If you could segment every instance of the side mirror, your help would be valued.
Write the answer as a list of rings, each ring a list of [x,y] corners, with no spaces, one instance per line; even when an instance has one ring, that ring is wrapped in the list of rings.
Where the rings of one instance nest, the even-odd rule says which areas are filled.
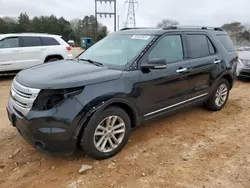
[[[141,64],[141,69],[165,69],[167,66],[166,60],[163,58],[154,58],[149,60],[145,63],[143,64]]]

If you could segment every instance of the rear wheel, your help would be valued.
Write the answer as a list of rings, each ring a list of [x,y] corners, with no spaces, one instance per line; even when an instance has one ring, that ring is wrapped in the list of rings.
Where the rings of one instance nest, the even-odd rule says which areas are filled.
[[[216,88],[209,100],[207,102],[206,106],[209,110],[218,111],[222,109],[225,105],[228,99],[230,90],[229,83],[226,79],[221,79],[218,83]]]
[[[81,143],[81,147],[84,152],[90,157],[97,159],[106,159],[111,157],[115,155],[120,152],[120,150],[124,147],[128,140],[129,132],[130,134],[131,124],[130,119],[127,113],[123,109],[116,107],[110,107],[102,111],[100,115],[93,115],[86,127],[82,136]]]

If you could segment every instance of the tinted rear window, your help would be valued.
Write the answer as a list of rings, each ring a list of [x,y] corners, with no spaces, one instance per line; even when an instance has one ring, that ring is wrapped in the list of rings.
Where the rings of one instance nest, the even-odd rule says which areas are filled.
[[[21,45],[23,47],[28,47],[41,46],[41,41],[39,37],[34,37],[24,36],[26,37],[21,37],[21,42],[22,40]]]
[[[42,37],[42,41],[44,46],[59,45],[60,45],[58,41],[51,37]]]
[[[236,51],[236,49],[232,41],[228,35],[217,35],[218,38],[220,42],[226,50],[228,52],[232,52]]]
[[[193,34],[195,35],[187,35],[187,38],[189,46],[190,54],[191,58],[196,58],[205,57],[210,55],[210,51],[207,38],[205,35],[199,35]]]

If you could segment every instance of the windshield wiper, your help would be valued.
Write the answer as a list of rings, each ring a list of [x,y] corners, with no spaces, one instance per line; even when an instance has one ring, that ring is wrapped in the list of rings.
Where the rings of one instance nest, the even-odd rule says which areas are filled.
[[[84,59],[78,58],[78,60],[83,61],[84,61],[88,62],[97,66],[103,66],[103,64],[99,62],[88,59]]]

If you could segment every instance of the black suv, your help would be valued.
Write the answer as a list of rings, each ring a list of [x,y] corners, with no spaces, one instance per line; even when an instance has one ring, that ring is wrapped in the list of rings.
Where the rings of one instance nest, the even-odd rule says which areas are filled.
[[[72,60],[63,60],[33,67],[22,71],[13,79],[7,110],[9,119],[24,138],[40,151],[55,155],[70,155],[79,147],[89,156],[96,159],[104,159],[115,155],[125,146],[132,128],[139,126],[142,122],[180,109],[184,107],[201,104],[214,111],[222,110],[227,101],[229,92],[233,86],[236,75],[236,67],[238,59],[237,52],[228,34],[219,28],[187,28],[172,27],[164,29],[134,28],[127,28],[111,34]]]

